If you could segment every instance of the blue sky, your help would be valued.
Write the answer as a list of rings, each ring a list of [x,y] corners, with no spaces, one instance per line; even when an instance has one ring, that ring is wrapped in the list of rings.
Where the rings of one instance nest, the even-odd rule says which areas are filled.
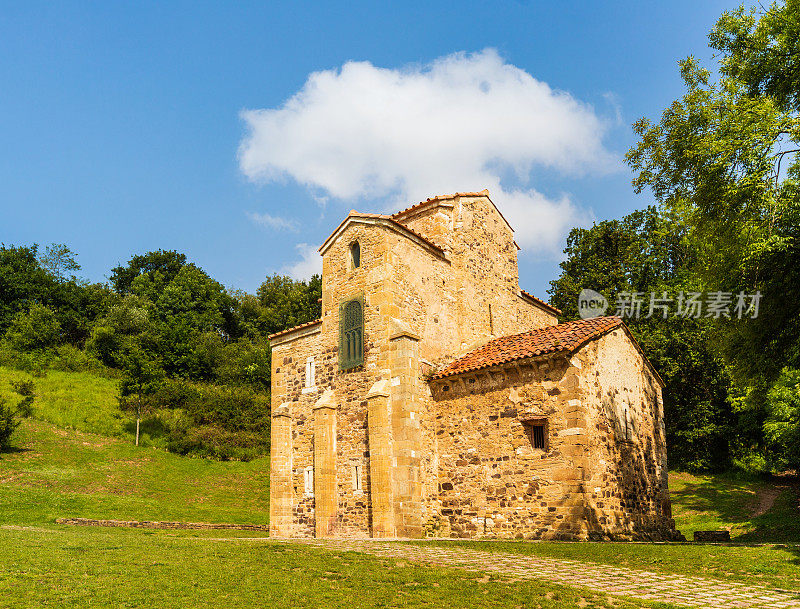
[[[309,272],[307,258],[352,208],[373,212],[411,205],[425,196],[489,186],[496,204],[513,216],[524,250],[520,254],[520,285],[542,297],[555,275],[564,233],[572,224],[617,217],[651,203],[650,196],[633,194],[630,172],[619,160],[635,141],[630,125],[640,116],[657,117],[682,91],[675,62],[690,53],[710,63],[706,34],[731,2],[530,2],[288,4],[254,3],[5,3],[0,16],[0,240],[6,244],[65,243],[78,254],[82,277],[102,282],[112,267],[150,249],[178,249],[228,287],[254,291],[267,274]]]

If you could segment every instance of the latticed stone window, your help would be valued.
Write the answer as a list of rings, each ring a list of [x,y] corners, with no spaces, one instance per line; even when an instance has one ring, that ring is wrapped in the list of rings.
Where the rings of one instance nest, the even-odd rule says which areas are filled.
[[[340,370],[351,369],[363,364],[363,351],[364,327],[362,303],[356,299],[343,304],[340,311],[340,330],[339,363]]]

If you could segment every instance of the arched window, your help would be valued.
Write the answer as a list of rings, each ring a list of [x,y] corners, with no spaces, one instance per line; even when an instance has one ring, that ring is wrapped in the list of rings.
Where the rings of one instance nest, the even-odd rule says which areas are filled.
[[[350,252],[350,258],[351,270],[358,268],[360,265],[360,245],[358,241],[354,241],[356,242],[351,243],[349,248]]]
[[[345,370],[353,368],[363,363],[363,343],[364,327],[362,306],[360,300],[351,300],[343,305],[340,311],[340,333],[339,366],[340,370]]]

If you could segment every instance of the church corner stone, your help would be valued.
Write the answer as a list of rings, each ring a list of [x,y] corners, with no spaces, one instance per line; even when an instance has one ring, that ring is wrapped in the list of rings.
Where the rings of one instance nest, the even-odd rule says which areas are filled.
[[[282,537],[418,537],[588,539],[669,539],[675,535],[668,495],[661,383],[623,326],[597,336],[571,353],[551,353],[437,378],[436,371],[498,338],[557,326],[557,311],[519,289],[516,247],[510,227],[485,191],[436,197],[390,217],[352,212],[323,245],[322,319],[272,336],[272,441],[270,534]],[[362,314],[359,327],[341,313],[354,300]]]

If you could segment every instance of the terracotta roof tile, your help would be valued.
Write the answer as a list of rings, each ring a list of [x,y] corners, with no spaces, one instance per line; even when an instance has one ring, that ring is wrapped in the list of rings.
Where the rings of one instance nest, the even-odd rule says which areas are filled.
[[[447,195],[439,195],[427,198],[426,200],[400,211],[394,213],[391,217],[395,219],[420,208],[421,207],[433,202],[452,199],[456,197],[467,197],[488,196],[490,192],[486,189],[480,192],[459,192]]]
[[[432,378],[436,379],[490,367],[496,365],[521,359],[557,352],[573,352],[586,343],[623,324],[619,317],[597,317],[552,326],[515,335],[505,336],[491,341],[456,360],[437,373]]]
[[[300,329],[321,323],[323,319],[319,319],[313,320],[281,331],[279,332],[268,335],[268,338],[271,339],[287,334]]]
[[[543,300],[536,297],[524,290],[520,290],[521,294],[525,297],[531,300],[536,304],[558,315],[562,314],[561,310],[549,304]]]

